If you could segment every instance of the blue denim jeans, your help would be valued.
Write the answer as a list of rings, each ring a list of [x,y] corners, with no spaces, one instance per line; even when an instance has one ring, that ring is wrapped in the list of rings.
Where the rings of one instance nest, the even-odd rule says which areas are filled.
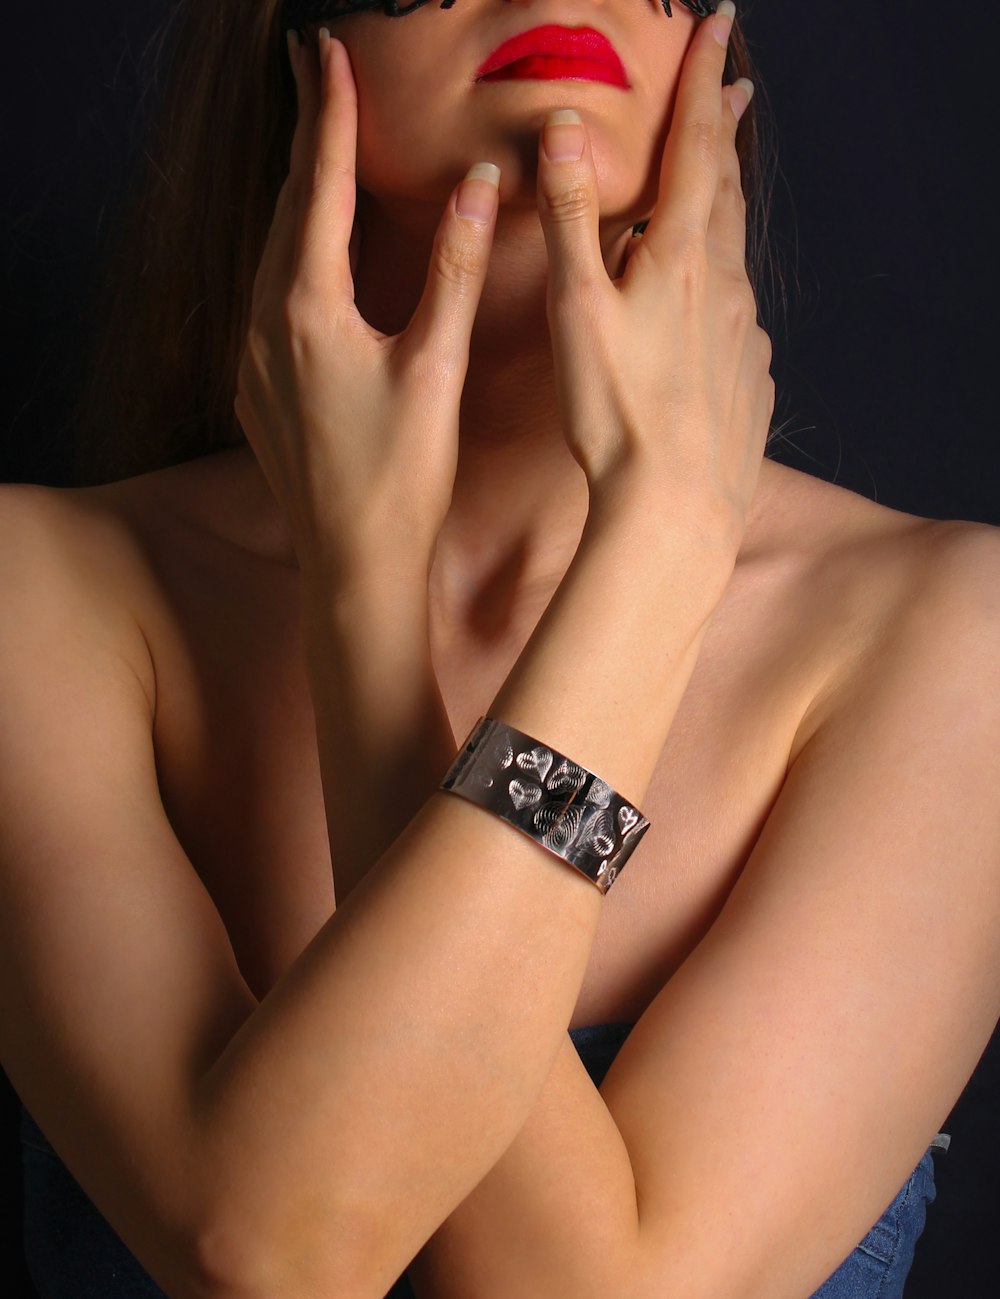
[[[949,1139],[944,1133],[934,1139],[938,1144],[929,1148],[885,1212],[850,1255],[815,1293],[812,1299],[902,1299],[906,1279],[912,1266],[916,1243],[924,1228],[927,1208],[936,1197],[933,1160],[933,1150],[946,1150]]]

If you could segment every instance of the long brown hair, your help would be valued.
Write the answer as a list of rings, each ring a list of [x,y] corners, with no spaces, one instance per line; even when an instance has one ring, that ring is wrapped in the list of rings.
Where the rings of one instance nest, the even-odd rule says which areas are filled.
[[[104,244],[100,294],[83,384],[69,423],[74,437],[74,482],[83,485],[116,480],[208,454],[244,441],[233,407],[239,362],[249,324],[253,283],[288,166],[296,115],[295,88],[281,24],[281,0],[177,0],[138,63],[146,96],[156,96],[149,130]],[[750,75],[757,88],[736,139],[748,206],[748,273],[757,294],[762,323],[773,338],[776,283],[785,306],[784,278],[768,245],[768,228],[774,164],[765,91],[754,74],[746,39],[737,21],[732,35],[724,82]]]

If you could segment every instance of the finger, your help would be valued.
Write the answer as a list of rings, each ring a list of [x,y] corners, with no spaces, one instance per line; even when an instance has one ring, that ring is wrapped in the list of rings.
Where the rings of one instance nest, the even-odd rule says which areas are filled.
[[[537,203],[548,255],[550,289],[557,294],[567,287],[597,282],[599,276],[608,281],[600,244],[598,197],[595,168],[589,136],[580,116],[574,109],[563,109],[549,114],[542,129],[539,145],[536,184]]]
[[[290,59],[296,79],[299,115],[292,145],[291,175],[299,178],[308,177],[309,165],[315,147],[316,129],[321,100],[321,68],[318,48],[294,45],[290,42]],[[360,221],[355,218],[349,244],[349,264],[353,284],[360,253],[361,233]],[[299,90],[300,78],[303,84]],[[290,205],[295,201],[289,198]]]
[[[342,42],[321,33],[319,41],[319,107],[316,122],[314,146],[304,162],[306,192],[302,198],[304,209],[295,276],[298,288],[325,301],[338,296],[352,303],[354,294],[349,259],[349,245],[355,216],[356,192],[357,93],[348,53]]]
[[[309,46],[300,43],[296,35],[289,34],[289,54],[296,85],[297,117],[291,148],[289,174],[295,186],[307,187],[309,165],[315,146],[319,110],[321,105],[320,66],[317,52]]]
[[[400,338],[400,348],[411,356],[422,353],[453,375],[466,375],[472,331],[486,277],[499,202],[500,168],[490,162],[475,163],[451,195],[436,234],[424,291],[409,325]]]
[[[738,123],[733,107],[745,107],[739,84],[753,86],[744,77],[737,85],[723,87],[723,141],[720,158],[718,183],[709,225],[707,243],[710,258],[713,262],[738,274],[745,273],[746,260],[747,208],[743,189],[740,162],[736,146]]]
[[[296,86],[296,123],[290,153],[289,172],[277,197],[274,214],[262,254],[254,286],[255,308],[268,294],[285,295],[293,274],[301,225],[302,195],[308,191],[308,161],[313,150],[319,98],[318,63],[314,53],[300,44],[293,28],[288,33],[288,55]]]
[[[723,127],[722,102],[720,92],[728,48],[717,39],[717,24],[723,24],[727,40],[734,5],[722,3],[715,14],[703,19],[691,42],[681,72],[672,119],[667,138],[660,173],[656,210],[644,238],[646,247],[666,258],[675,250],[677,239],[705,239],[708,228],[717,186]]]

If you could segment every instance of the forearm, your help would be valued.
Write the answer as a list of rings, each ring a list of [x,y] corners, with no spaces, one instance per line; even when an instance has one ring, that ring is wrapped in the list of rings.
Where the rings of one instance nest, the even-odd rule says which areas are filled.
[[[662,510],[663,492],[653,494],[654,505],[645,505],[623,488],[592,505],[577,554],[528,643],[490,707],[490,715],[532,735],[603,777],[622,795],[640,807],[700,650],[704,634],[732,573],[736,551],[686,526],[673,526]]]
[[[353,585],[317,577],[304,584],[302,604],[303,643],[311,682],[336,898],[339,907],[439,785],[457,749],[434,671],[430,655],[426,573],[418,563],[391,574],[365,573]]]
[[[458,797],[434,792],[228,1046],[205,1080],[201,1103],[206,1144],[225,1172],[217,1238],[258,1240],[267,1266],[302,1259],[302,1275],[310,1284],[357,1279],[357,1294],[381,1294],[429,1237],[493,1167],[527,1121],[562,1046],[590,953],[602,898],[592,884],[512,827]],[[588,529],[567,575],[490,712],[589,766],[639,807],[727,576],[718,561],[653,517],[599,515]],[[322,671],[324,618],[321,604],[303,622],[317,642],[307,649],[320,727],[337,717],[334,687]],[[328,635],[342,629],[331,611]]]
[[[418,1299],[547,1299],[569,1294],[575,1299],[643,1299],[639,1227],[635,1178],[624,1140],[567,1034],[531,1115],[502,1158],[438,1230],[407,1270]]]

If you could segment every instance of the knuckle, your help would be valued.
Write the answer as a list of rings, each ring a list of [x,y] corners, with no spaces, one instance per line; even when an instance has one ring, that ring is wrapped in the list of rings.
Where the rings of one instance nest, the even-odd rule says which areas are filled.
[[[283,300],[280,313],[280,323],[283,334],[290,339],[304,340],[315,334],[319,327],[319,314],[315,295],[300,281],[296,281]]]
[[[465,285],[472,278],[478,276],[483,263],[481,248],[476,244],[450,235],[439,242],[436,258],[437,273],[447,282],[458,286]]]
[[[274,352],[273,344],[267,333],[254,323],[247,332],[240,361],[239,374],[242,380],[249,374],[261,375],[268,372]]]
[[[719,153],[721,130],[719,122],[695,118],[686,123],[684,130],[690,147],[697,156],[704,161],[714,163],[717,159]]]
[[[587,212],[590,206],[590,192],[587,184],[579,183],[553,193],[542,194],[543,214],[552,221],[575,220]]]
[[[272,348],[272,342],[267,330],[258,324],[253,324],[247,334],[245,352],[247,358],[255,360],[269,353]]]
[[[280,338],[277,350],[294,364],[307,364],[329,348],[330,322],[317,295],[300,288],[289,294],[283,305]]]

